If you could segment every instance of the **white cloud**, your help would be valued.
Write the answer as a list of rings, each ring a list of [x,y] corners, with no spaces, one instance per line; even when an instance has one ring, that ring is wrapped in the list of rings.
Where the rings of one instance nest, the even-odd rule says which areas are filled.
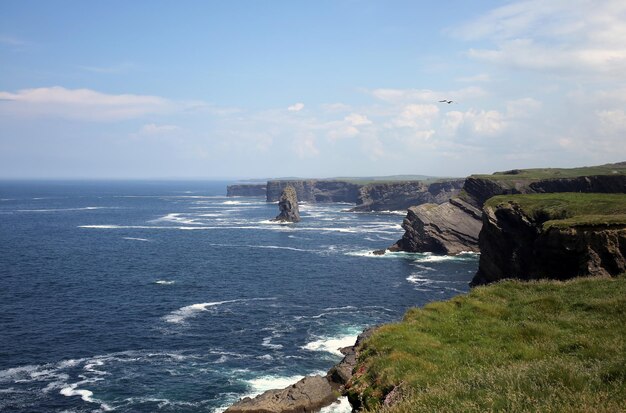
[[[466,40],[488,39],[494,43],[494,48],[471,48],[468,53],[470,57],[502,65],[535,70],[558,70],[564,73],[577,73],[585,71],[607,74],[612,73],[620,76],[626,69],[626,22],[626,2],[619,0],[555,0],[551,1],[535,0],[526,0],[512,3],[495,9],[481,17],[449,32]]]
[[[355,113],[351,113],[351,114],[345,117],[344,120],[348,122],[353,126],[370,125],[372,124],[372,121],[367,118],[367,116]]]
[[[434,103],[444,99],[448,99],[456,101],[460,101],[478,98],[486,94],[484,90],[479,87],[473,86],[457,90],[445,91],[435,91],[427,89],[385,89],[383,88],[371,90],[371,94],[377,98],[388,103],[407,103],[411,102]]]
[[[69,89],[58,87],[24,89],[14,93],[8,92],[0,92],[0,114],[11,114],[29,117],[49,116],[70,119],[98,121],[112,121],[136,118],[149,114],[162,113],[173,110],[176,106],[173,102],[157,96],[126,94],[107,94],[88,89]]]
[[[287,110],[293,112],[297,112],[301,111],[304,107],[305,106],[304,104],[299,102],[300,103],[295,103],[295,104],[288,107]]]
[[[432,104],[411,104],[405,106],[397,116],[391,120],[390,125],[393,127],[423,128],[430,128],[431,123],[439,115],[439,108]]]
[[[465,112],[455,111],[447,112],[442,125],[442,131],[447,135],[465,137],[466,135],[474,137],[488,137],[493,136],[503,131],[507,125],[507,120],[503,114],[495,110],[481,110],[471,109]]]

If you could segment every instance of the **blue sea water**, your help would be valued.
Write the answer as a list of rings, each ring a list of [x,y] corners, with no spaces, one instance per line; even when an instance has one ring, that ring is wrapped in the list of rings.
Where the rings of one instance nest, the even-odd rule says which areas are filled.
[[[402,213],[347,213],[348,204],[301,204],[301,223],[284,225],[269,221],[279,210],[261,198],[225,198],[226,182],[58,182],[0,181],[0,412],[219,412],[238,398],[290,384],[306,374],[323,373],[341,358],[338,348],[353,344],[357,334],[367,326],[399,320],[406,309],[463,293],[477,266],[477,256],[469,253],[455,257],[397,253],[374,257],[369,251],[386,247],[402,236]],[[346,402],[333,410],[346,410]]]

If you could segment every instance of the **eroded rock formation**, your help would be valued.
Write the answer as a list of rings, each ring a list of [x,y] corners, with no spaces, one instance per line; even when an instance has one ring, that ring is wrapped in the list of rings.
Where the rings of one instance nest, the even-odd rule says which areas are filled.
[[[603,175],[548,179],[501,179],[495,173],[493,177],[467,177],[461,194],[440,205],[425,204],[410,208],[403,223],[405,233],[401,239],[388,249],[395,251],[420,252],[432,252],[446,254],[453,254],[463,251],[479,251],[478,235],[482,226],[481,211],[484,204],[489,198],[497,195],[560,192],[626,193],[626,175]],[[512,171],[507,171],[506,175],[514,175]]]
[[[300,219],[297,194],[294,188],[290,186],[286,186],[283,190],[278,204],[280,212],[273,221],[286,222],[299,222]]]
[[[479,239],[481,253],[478,271],[472,281],[472,285],[479,285],[507,278],[530,279],[541,279],[546,278],[563,280],[579,276],[599,275],[612,276],[626,272],[626,225],[590,226],[592,225],[573,226],[564,228],[553,227],[543,230],[541,221],[526,214],[513,203],[504,203],[494,207],[485,206],[483,217],[483,224]]]

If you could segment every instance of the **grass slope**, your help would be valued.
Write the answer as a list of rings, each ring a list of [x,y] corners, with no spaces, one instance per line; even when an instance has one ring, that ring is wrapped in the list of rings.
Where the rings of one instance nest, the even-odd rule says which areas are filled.
[[[474,289],[470,293],[447,301],[428,304],[422,309],[410,309],[402,322],[381,327],[364,345],[351,391],[365,395],[364,401],[370,410],[393,413],[416,412],[478,412],[495,411],[518,412],[612,412],[625,411],[626,401],[626,275],[615,278],[584,278],[563,282],[550,281],[530,282],[508,281]],[[401,401],[391,407],[381,408],[380,402],[388,392],[399,385]]]
[[[496,172],[490,175],[472,175],[472,177],[503,181],[510,180],[535,180],[544,179],[567,178],[572,178],[584,176],[607,175],[626,175],[626,162],[602,165],[598,166],[571,168],[547,168],[523,169],[501,172]]]
[[[509,204],[521,209],[525,215],[532,218],[536,221],[543,224],[543,230],[553,227],[562,228],[574,226],[589,225],[593,226],[602,225],[626,225],[626,194],[569,193],[551,193],[544,194],[504,195],[491,198],[486,202],[485,206],[493,208],[503,204]]]

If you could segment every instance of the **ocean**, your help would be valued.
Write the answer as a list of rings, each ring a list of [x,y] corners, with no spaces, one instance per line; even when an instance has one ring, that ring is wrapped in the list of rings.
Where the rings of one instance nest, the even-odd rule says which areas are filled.
[[[348,204],[300,204],[302,222],[285,225],[269,221],[279,212],[276,204],[267,204],[263,198],[225,198],[227,182],[203,182],[95,181],[89,182],[1,181],[0,186],[0,412],[220,412],[238,398],[289,385],[305,375],[324,373],[342,357],[337,348],[353,344],[358,333],[368,326],[400,320],[406,309],[466,292],[478,265],[477,254],[463,254],[455,257],[399,253],[375,256],[370,252],[390,245],[404,234],[400,226],[405,212],[373,213],[350,213]],[[346,400],[324,411],[350,411]]]

